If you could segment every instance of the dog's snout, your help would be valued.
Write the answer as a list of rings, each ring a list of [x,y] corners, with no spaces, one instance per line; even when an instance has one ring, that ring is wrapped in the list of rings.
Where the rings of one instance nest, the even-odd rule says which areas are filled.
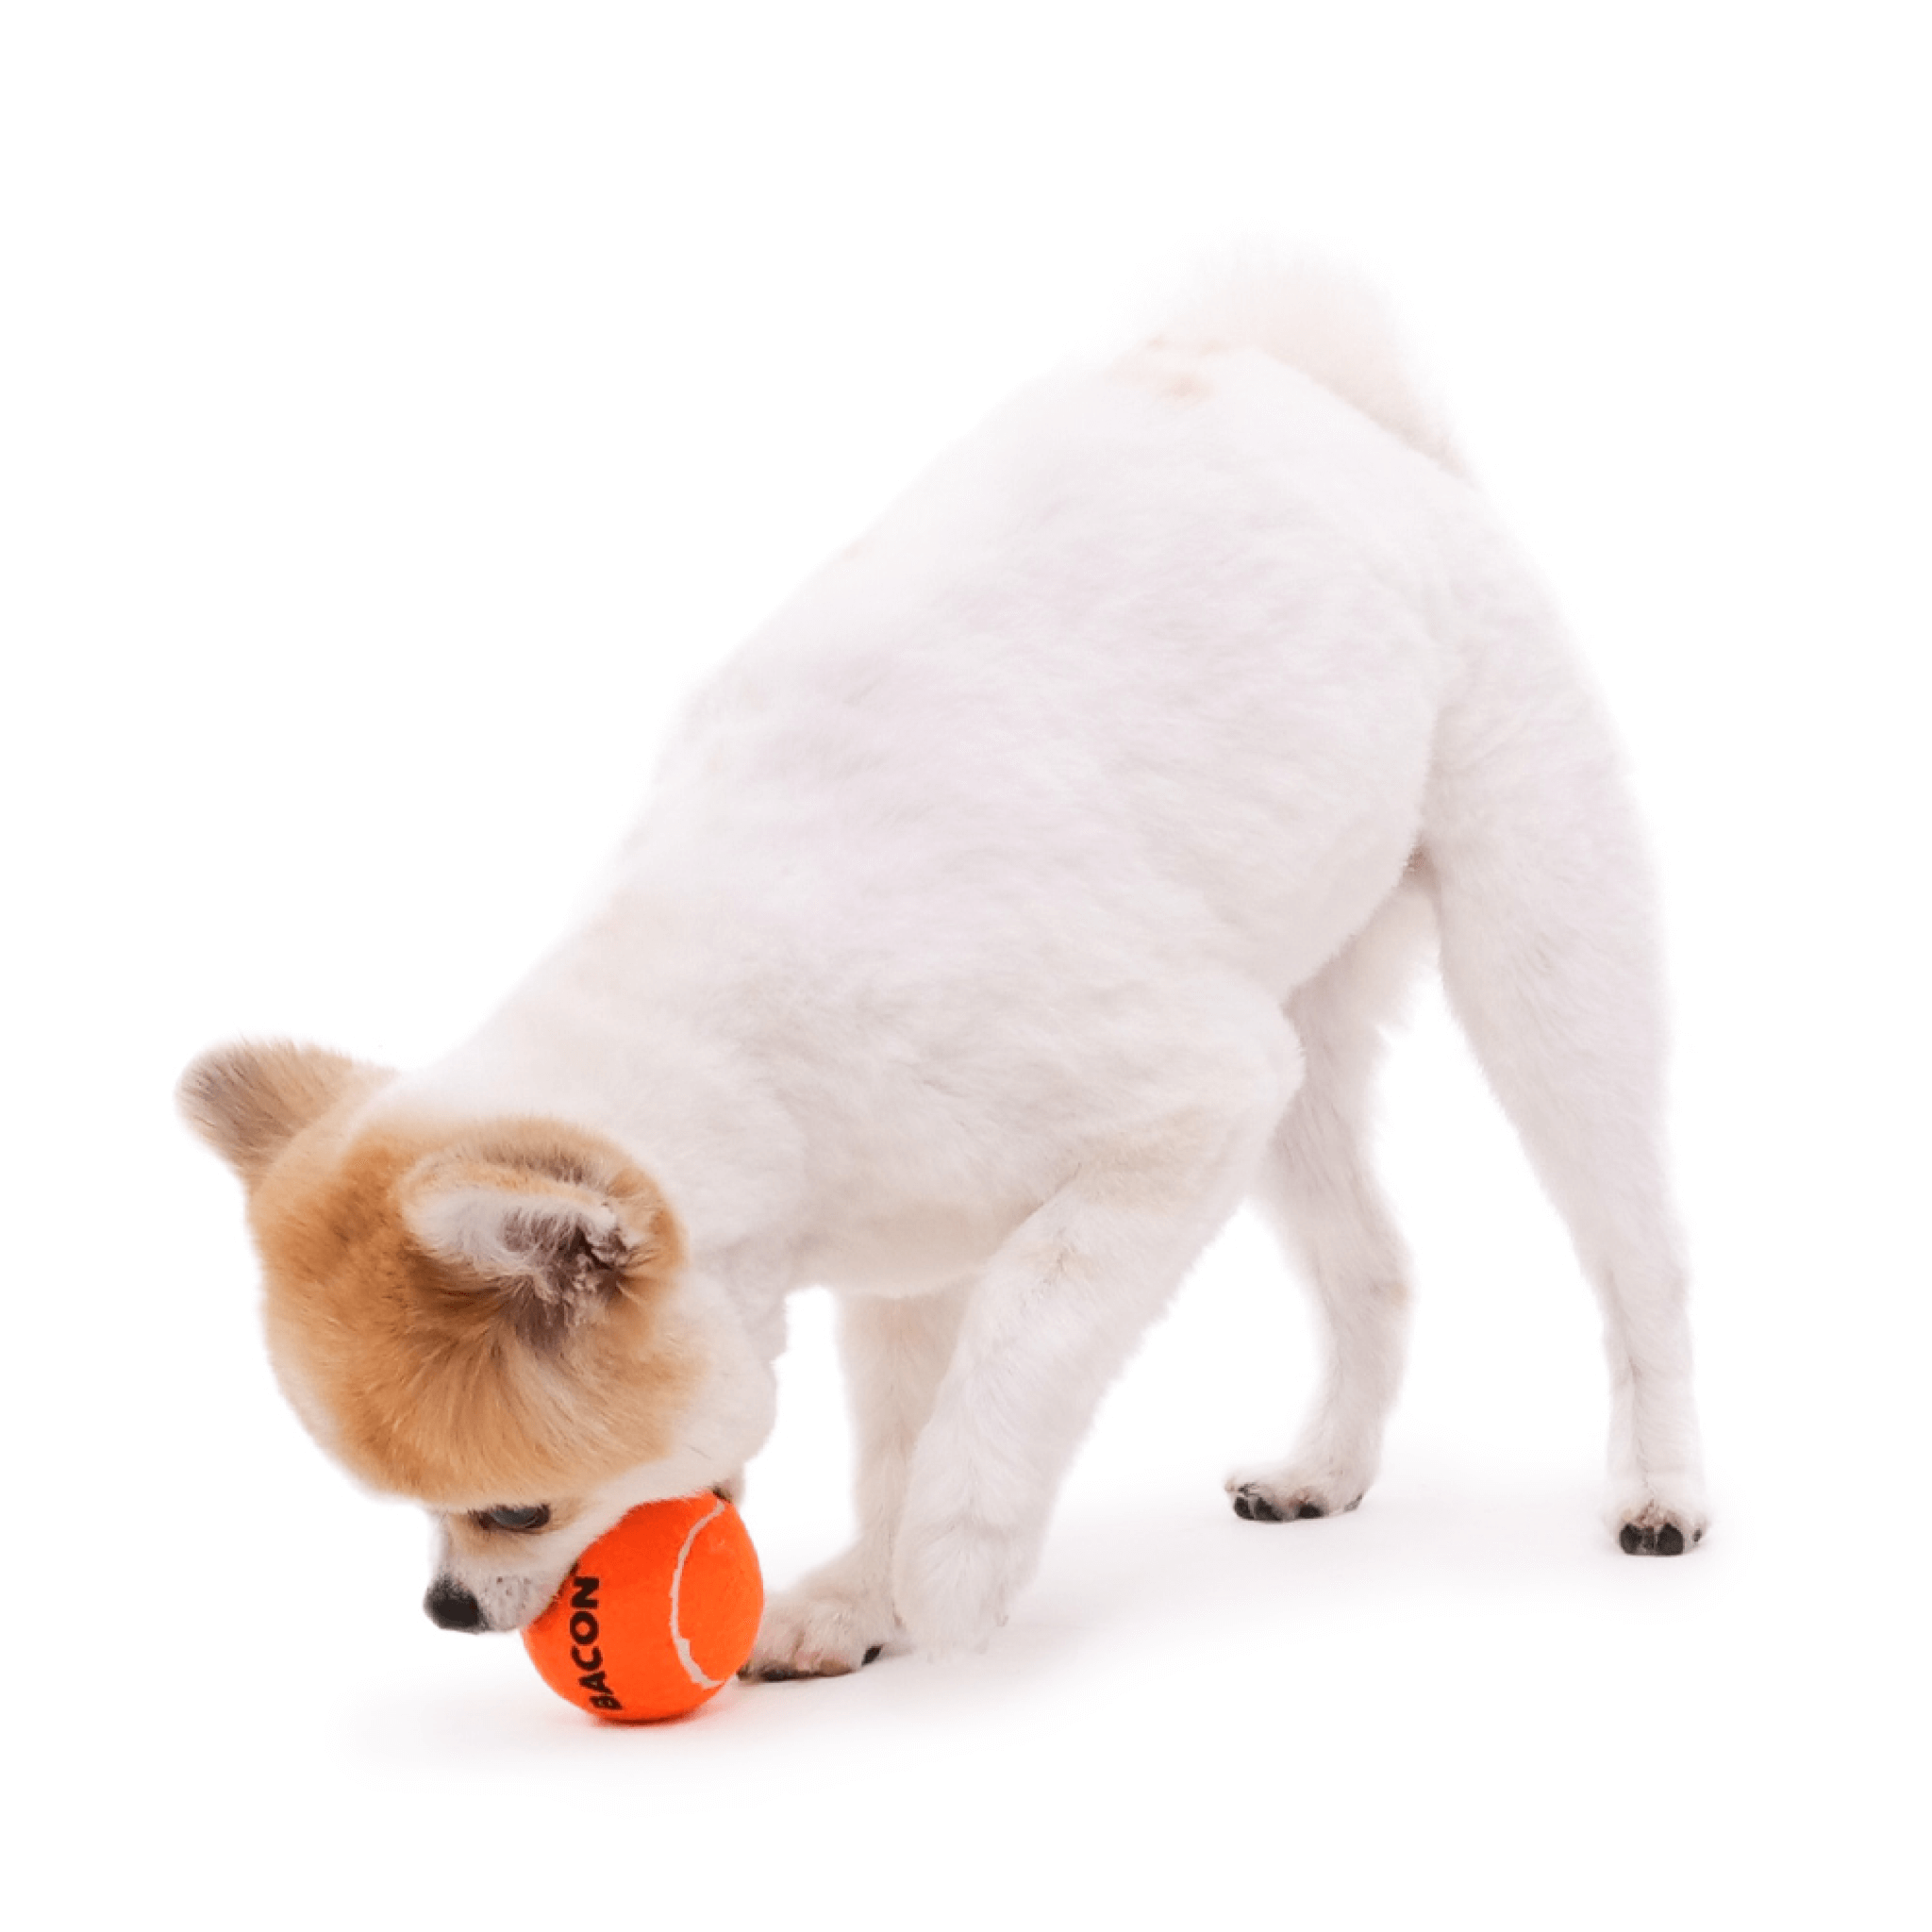
[[[447,1577],[439,1576],[432,1584],[425,1596],[424,1606],[426,1615],[441,1628],[451,1630],[476,1631],[483,1627],[482,1608],[476,1598],[468,1589]]]

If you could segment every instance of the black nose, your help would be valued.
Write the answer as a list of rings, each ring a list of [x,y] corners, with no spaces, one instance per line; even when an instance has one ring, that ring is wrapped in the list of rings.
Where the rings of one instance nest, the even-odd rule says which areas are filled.
[[[448,1577],[437,1577],[425,1596],[424,1606],[426,1615],[440,1627],[449,1630],[476,1631],[483,1627],[481,1606],[472,1592]]]

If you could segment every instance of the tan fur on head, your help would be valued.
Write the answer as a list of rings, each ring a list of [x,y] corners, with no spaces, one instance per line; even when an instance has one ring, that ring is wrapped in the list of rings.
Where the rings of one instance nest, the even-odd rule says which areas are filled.
[[[358,1118],[387,1075],[319,1050],[279,1046],[223,1050],[197,1062],[181,1083],[183,1112],[250,1184],[249,1216],[263,1264],[269,1348],[293,1405],[328,1449],[372,1485],[454,1510],[565,1498],[666,1454],[704,1364],[667,1316],[671,1284],[684,1258],[681,1234],[656,1187],[611,1143],[558,1123],[517,1118],[458,1125]]]

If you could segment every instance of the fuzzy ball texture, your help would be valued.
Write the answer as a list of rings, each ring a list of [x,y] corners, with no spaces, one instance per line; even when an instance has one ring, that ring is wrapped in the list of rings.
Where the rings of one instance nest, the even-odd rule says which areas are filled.
[[[553,1602],[524,1632],[525,1644],[542,1679],[558,1694],[599,1718],[614,1722],[652,1722],[687,1714],[712,1697],[750,1657],[762,1608],[762,1585],[756,1554],[737,1510],[723,1497],[708,1493],[637,1507],[580,1556]]]

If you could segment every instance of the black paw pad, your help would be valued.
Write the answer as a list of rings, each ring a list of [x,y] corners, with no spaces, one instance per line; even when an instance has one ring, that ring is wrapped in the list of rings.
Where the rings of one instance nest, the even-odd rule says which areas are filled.
[[[1669,1557],[1681,1555],[1687,1547],[1686,1538],[1680,1527],[1674,1524],[1666,1524],[1660,1528],[1643,1527],[1632,1523],[1624,1524],[1619,1537],[1620,1545],[1626,1554],[1652,1554]]]
[[[1295,1513],[1296,1520],[1311,1520],[1323,1518],[1327,1513],[1324,1507],[1312,1502],[1304,1502]]]
[[[1269,1522],[1283,1521],[1279,1508],[1257,1491],[1243,1490],[1236,1494],[1233,1505],[1236,1514],[1244,1520]]]

